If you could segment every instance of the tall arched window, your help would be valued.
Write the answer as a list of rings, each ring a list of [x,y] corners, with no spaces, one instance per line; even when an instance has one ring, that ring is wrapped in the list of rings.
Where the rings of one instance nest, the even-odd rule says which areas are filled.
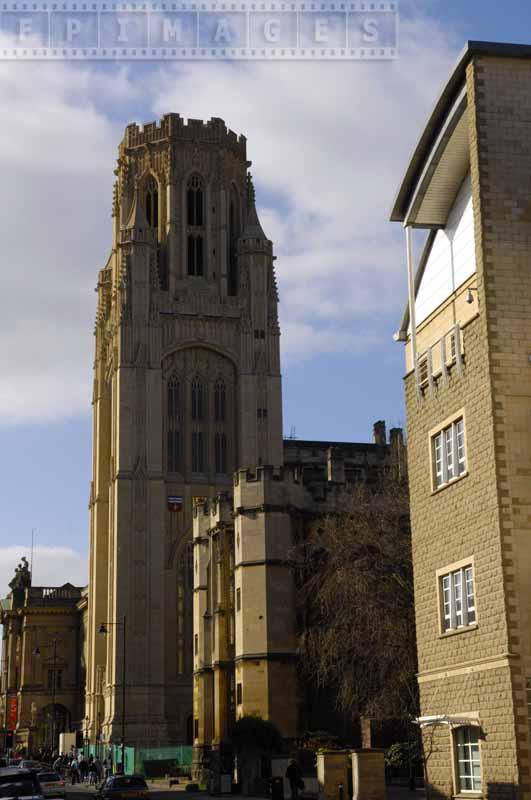
[[[196,473],[200,473],[204,472],[204,439],[202,431],[192,431],[192,472]]]
[[[203,384],[197,377],[192,383],[191,394],[191,399],[192,419],[195,421],[199,421],[203,420],[204,412],[204,395]]]
[[[215,470],[217,474],[225,474],[227,470],[227,453],[226,434],[223,432],[219,432],[215,434],[214,442],[215,460]]]
[[[214,392],[214,418],[216,422],[220,422],[225,421],[226,409],[226,390],[224,381],[221,378],[216,381]]]
[[[204,192],[201,178],[197,175],[194,175],[189,178],[187,186],[187,223],[189,227],[202,227],[204,214]]]
[[[204,242],[205,233],[204,228],[204,220],[205,216],[204,209],[205,204],[203,182],[199,175],[194,175],[189,178],[187,185],[187,201],[186,205],[187,211],[187,267],[188,275],[201,277],[205,274],[204,255],[205,251]]]
[[[167,444],[167,463],[169,472],[177,472],[181,471],[181,455],[182,451],[181,442],[181,422],[182,418],[181,389],[180,383],[177,378],[172,377],[168,383],[167,390],[167,417],[168,421]]]
[[[189,234],[187,240],[187,255],[188,275],[202,277],[204,273],[203,242],[203,236],[200,234]]]
[[[146,182],[145,195],[145,207],[147,222],[153,228],[158,228],[158,186],[156,180],[152,177]]]

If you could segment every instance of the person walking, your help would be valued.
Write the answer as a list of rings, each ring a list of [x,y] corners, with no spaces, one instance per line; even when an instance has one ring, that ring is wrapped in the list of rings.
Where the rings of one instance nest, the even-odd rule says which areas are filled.
[[[290,786],[291,800],[298,800],[300,790],[304,789],[304,783],[302,779],[302,773],[299,765],[295,759],[290,759],[285,774]]]
[[[96,785],[97,781],[97,769],[96,765],[94,761],[89,762],[89,785]]]
[[[71,762],[70,766],[71,776],[71,781],[72,785],[76,785],[80,782],[80,778],[79,767],[77,759],[74,757]]]

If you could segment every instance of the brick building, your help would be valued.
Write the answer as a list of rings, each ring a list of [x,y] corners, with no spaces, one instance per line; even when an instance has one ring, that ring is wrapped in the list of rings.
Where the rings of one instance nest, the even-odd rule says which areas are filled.
[[[441,95],[414,152],[393,208],[392,220],[402,222],[406,229],[409,285],[409,305],[396,338],[405,342],[408,446],[421,710],[429,783],[433,792],[444,797],[471,793],[491,797],[530,797],[530,736],[528,712],[531,695],[531,260],[531,47],[471,42],[466,48]],[[412,228],[430,230],[415,275],[413,265]]]

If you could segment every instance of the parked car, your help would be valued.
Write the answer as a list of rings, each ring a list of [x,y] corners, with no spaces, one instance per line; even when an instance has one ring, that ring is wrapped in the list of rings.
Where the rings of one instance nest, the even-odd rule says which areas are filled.
[[[18,764],[18,769],[24,769],[34,771],[41,771],[44,765],[40,762],[33,760],[26,760],[22,759]]]
[[[44,797],[65,798],[65,782],[61,776],[57,773],[52,771],[43,771],[38,773],[38,780]]]
[[[149,795],[149,789],[145,780],[144,776],[140,775],[114,775],[107,778],[99,787],[96,792],[96,797],[100,800],[130,800],[134,799],[143,800],[147,800]]]
[[[37,773],[29,770],[22,770],[17,767],[11,768],[0,769],[0,800],[8,798],[16,798],[16,800],[43,800],[41,788],[37,778]]]

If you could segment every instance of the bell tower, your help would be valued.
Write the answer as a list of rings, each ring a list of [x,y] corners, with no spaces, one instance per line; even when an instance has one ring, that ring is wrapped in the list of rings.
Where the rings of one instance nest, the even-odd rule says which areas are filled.
[[[178,114],[168,114],[158,123],[128,126],[119,148],[113,206],[113,241],[110,257],[98,278],[93,401],[93,472],[90,501],[90,570],[86,705],[89,741],[119,744],[125,721],[125,744],[145,747],[192,742],[192,510],[197,500],[232,490],[232,475],[237,469],[282,464],[282,418],[277,297],[272,246],[259,224],[244,137],[229,131],[221,119],[184,121]],[[125,671],[125,709],[121,698]],[[106,634],[98,634],[103,622]]]

